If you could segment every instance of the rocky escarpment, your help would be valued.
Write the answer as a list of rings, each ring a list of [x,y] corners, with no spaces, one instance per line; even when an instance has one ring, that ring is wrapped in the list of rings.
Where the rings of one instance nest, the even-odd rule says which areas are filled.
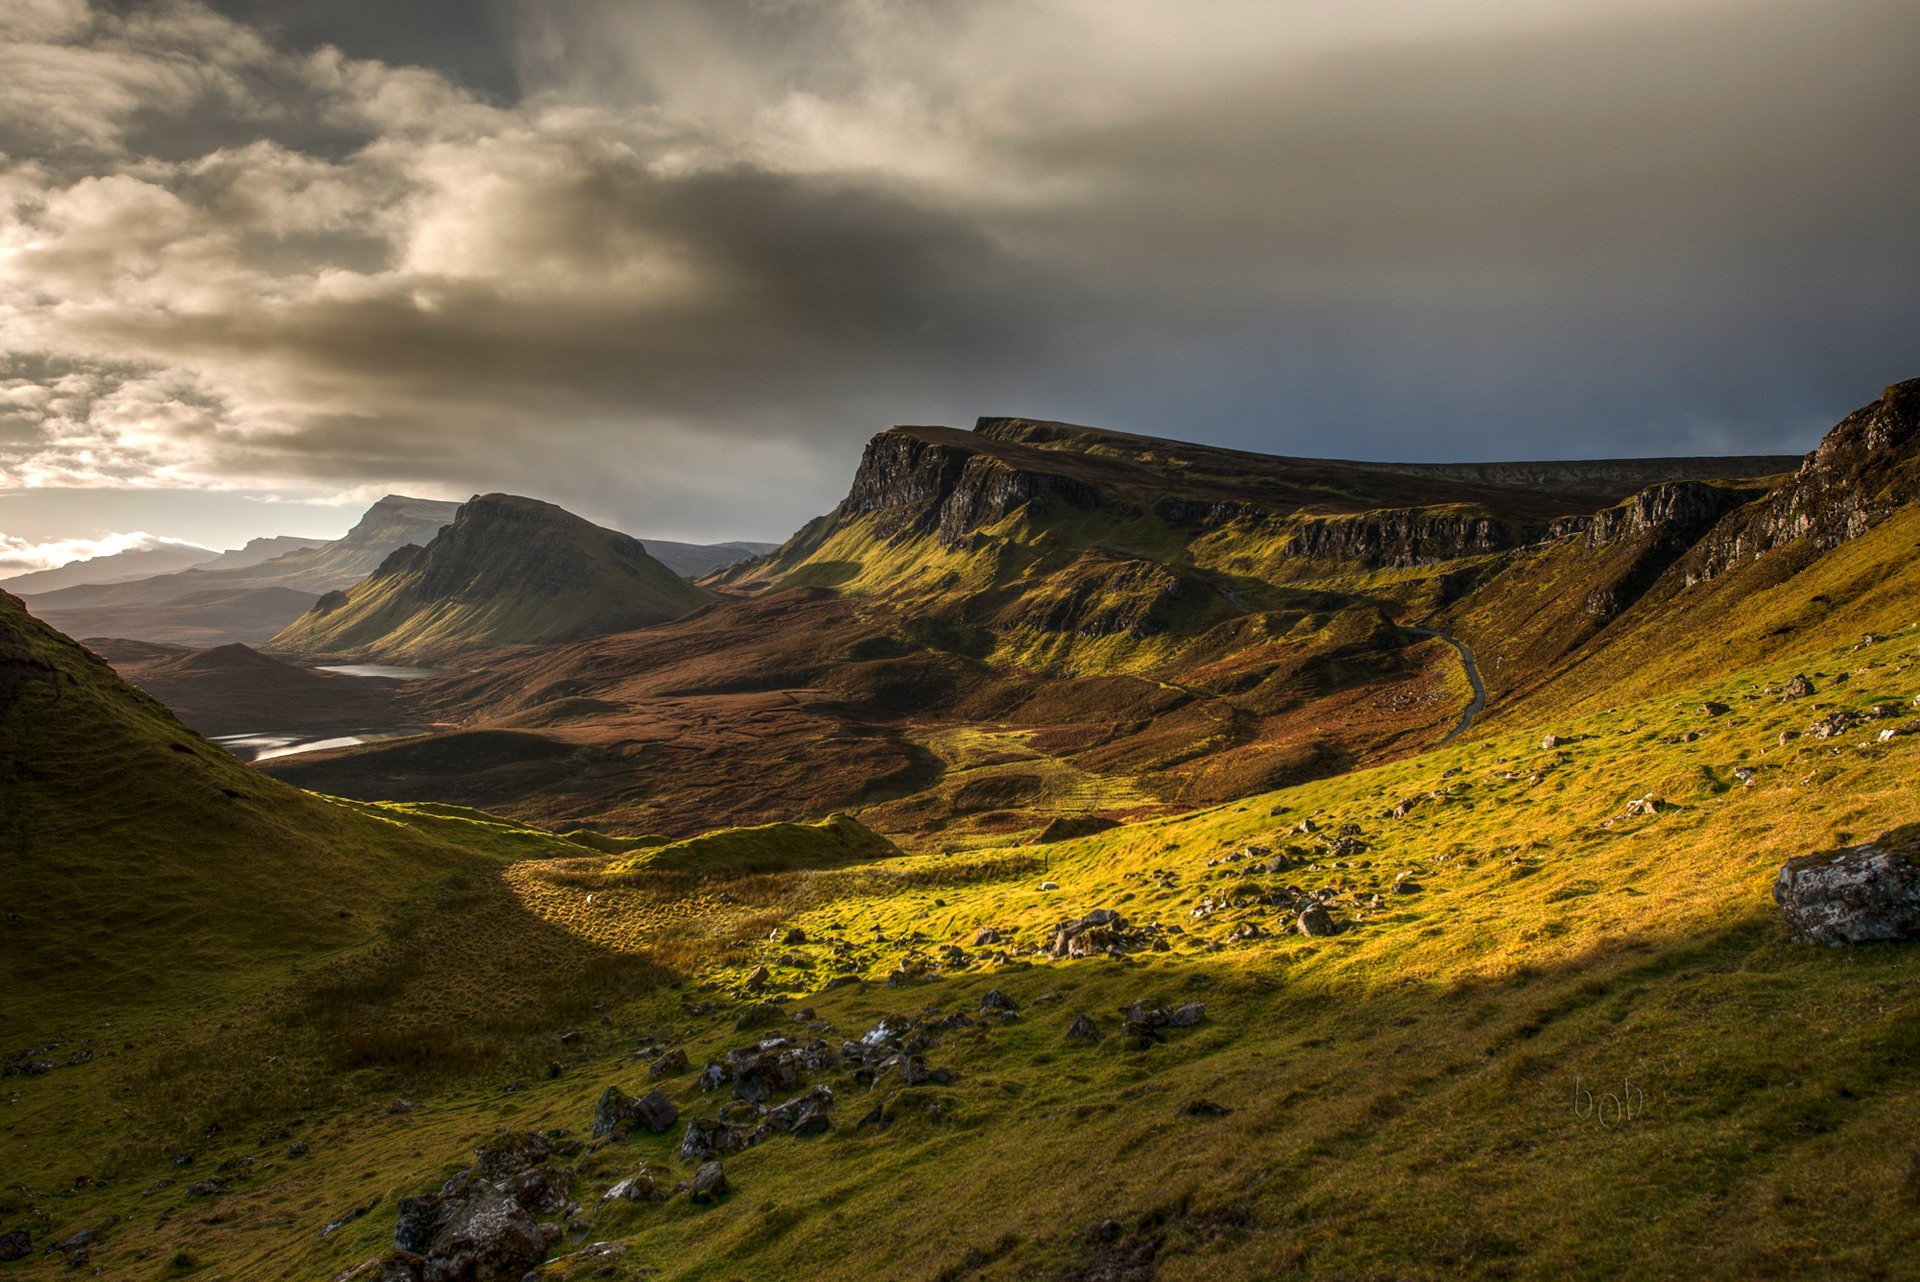
[[[1206,585],[1162,563],[1092,548],[1048,579],[1043,586],[1003,616],[1001,625],[1090,638],[1121,636],[1139,640],[1169,631],[1185,606],[1196,605],[1212,592]]]
[[[1100,506],[1101,496],[1092,486],[1068,476],[1023,468],[960,442],[933,438],[912,429],[897,429],[875,437],[869,444],[841,510],[842,517],[876,514],[876,529],[884,538],[899,539],[933,534],[950,545],[1028,505],[1057,499],[1085,511]]]
[[[1696,482],[1686,481],[1648,487],[1623,503],[1589,516],[1567,518],[1551,523],[1548,538],[1579,537],[1589,546],[1597,548],[1638,539],[1689,540],[1704,532],[1734,506],[1759,496],[1759,491],[1733,489]]]
[[[1715,578],[1774,549],[1804,540],[1812,549],[1823,552],[1863,534],[1890,511],[1920,495],[1920,382],[1918,378],[1887,387],[1880,400],[1856,411],[1836,426],[1786,483],[1759,504],[1724,521],[1681,563],[1688,585]]]
[[[1404,568],[1503,551],[1519,542],[1513,527],[1489,513],[1467,509],[1398,509],[1376,511],[1354,516],[1308,520],[1295,528],[1284,548],[1286,555],[1317,560],[1356,562],[1374,568]]]
[[[1595,550],[1617,550],[1608,580],[1587,593],[1584,612],[1595,619],[1610,619],[1647,593],[1666,571],[1730,511],[1761,496],[1760,490],[1685,481],[1648,487],[1625,502],[1590,516],[1562,519],[1551,524],[1547,539],[1574,539]]]

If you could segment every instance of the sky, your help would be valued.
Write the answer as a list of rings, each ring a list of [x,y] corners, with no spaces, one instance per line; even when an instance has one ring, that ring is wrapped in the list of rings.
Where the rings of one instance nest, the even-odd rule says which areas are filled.
[[[1436,460],[1799,451],[1888,382],[1920,374],[1920,166],[1913,163],[1920,9],[1908,0],[903,0],[218,0],[0,0],[0,573],[146,537],[226,547],[263,533],[338,534],[379,494],[529,493],[638,534],[685,539],[781,538],[841,498],[866,439],[887,426],[1019,413],[1294,455]]]

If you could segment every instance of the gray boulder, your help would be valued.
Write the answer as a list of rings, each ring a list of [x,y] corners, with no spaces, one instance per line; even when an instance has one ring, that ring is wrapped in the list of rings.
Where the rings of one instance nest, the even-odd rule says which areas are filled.
[[[1788,861],[1780,871],[1772,892],[1795,942],[1835,946],[1873,941],[1906,940],[1920,935],[1920,841],[1897,844],[1865,844],[1837,852],[1801,857]]]
[[[708,1160],[699,1167],[693,1179],[689,1195],[693,1202],[705,1202],[719,1198],[731,1190],[720,1161]]]
[[[1333,935],[1337,930],[1337,926],[1332,917],[1322,905],[1312,903],[1301,912],[1296,922],[1295,929],[1301,934],[1316,937]]]

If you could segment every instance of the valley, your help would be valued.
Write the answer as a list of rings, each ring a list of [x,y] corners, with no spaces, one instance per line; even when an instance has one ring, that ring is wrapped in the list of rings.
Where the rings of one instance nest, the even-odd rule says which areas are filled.
[[[1920,878],[1803,906],[1794,879],[1871,854],[1897,883],[1920,859],[1920,381],[1892,385],[1801,456],[1406,465],[1274,457],[1027,418],[894,428],[872,438],[839,506],[762,555],[673,566],[644,543],[529,497],[488,493],[445,511],[387,499],[367,514],[351,581],[310,567],[356,537],[235,570],[307,599],[271,632],[238,639],[61,635],[59,620],[178,605],[167,576],[0,599],[0,850],[7,885],[0,1032],[0,1277],[451,1279],[906,1278],[1102,1282],[1309,1278],[1901,1277],[1918,1255]],[[1840,948],[1803,941],[1867,923]]]

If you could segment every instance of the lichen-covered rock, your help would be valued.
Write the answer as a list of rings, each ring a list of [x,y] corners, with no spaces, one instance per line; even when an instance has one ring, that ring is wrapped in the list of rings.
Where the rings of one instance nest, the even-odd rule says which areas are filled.
[[[1772,891],[1795,942],[1834,945],[1920,938],[1920,842],[1895,845],[1865,844],[1837,852],[1795,858],[1782,867]]]

